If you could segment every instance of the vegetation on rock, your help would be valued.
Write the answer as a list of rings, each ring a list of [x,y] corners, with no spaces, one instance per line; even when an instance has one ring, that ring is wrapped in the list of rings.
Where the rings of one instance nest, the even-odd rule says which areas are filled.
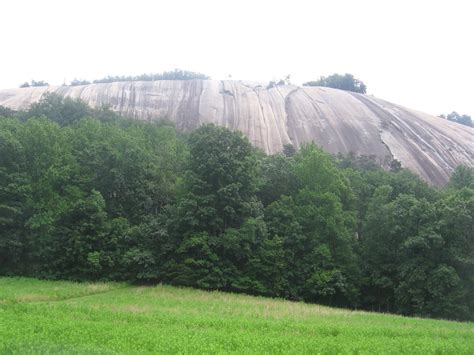
[[[459,114],[455,111],[454,111],[447,115],[442,114],[439,117],[446,119],[450,121],[456,122],[470,127],[474,127],[474,123],[472,120],[471,116],[467,115],[461,115]]]
[[[20,84],[20,88],[32,87],[36,87],[49,86],[49,84],[43,80],[39,81],[32,80],[31,83],[26,82],[21,85]]]
[[[196,72],[188,71],[179,69],[175,69],[172,71],[166,71],[162,73],[143,74],[136,76],[108,76],[104,78],[92,81],[95,83],[108,83],[112,82],[133,81],[145,81],[168,80],[192,80],[196,79],[207,80],[211,78],[204,74]]]
[[[310,81],[303,84],[303,86],[317,86],[328,87],[348,91],[365,94],[367,88],[365,84],[361,81],[357,79],[351,74],[347,73],[343,75],[337,73],[327,77],[321,76],[319,80],[315,81]]]

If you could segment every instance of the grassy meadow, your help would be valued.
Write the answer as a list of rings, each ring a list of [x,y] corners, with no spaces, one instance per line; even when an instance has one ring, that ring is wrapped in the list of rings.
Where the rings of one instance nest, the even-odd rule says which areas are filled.
[[[294,302],[218,292],[210,292],[159,285],[146,287],[117,283],[78,283],[18,278],[0,278],[0,354],[33,353],[85,353],[89,354],[130,353],[308,353],[334,354],[338,353],[439,354],[474,354],[474,324],[413,318],[345,310]]]

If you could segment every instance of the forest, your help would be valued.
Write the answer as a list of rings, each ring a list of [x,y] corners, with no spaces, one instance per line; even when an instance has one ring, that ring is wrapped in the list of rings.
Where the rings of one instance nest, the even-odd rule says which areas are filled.
[[[394,161],[389,171],[382,170],[370,156],[333,156],[311,143],[297,150],[288,144],[281,154],[268,156],[254,147],[241,133],[212,125],[204,125],[191,132],[179,132],[168,122],[141,122],[119,117],[107,108],[93,109],[81,101],[49,94],[27,111],[16,112],[0,107],[0,275],[83,281],[110,280],[152,284],[157,283],[268,296],[348,308],[444,319],[474,320],[474,169],[460,165],[453,173],[449,184],[442,188],[430,186]]]

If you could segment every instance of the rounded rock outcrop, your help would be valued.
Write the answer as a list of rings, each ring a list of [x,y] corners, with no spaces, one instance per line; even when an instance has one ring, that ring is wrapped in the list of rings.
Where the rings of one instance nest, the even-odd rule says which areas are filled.
[[[460,164],[474,166],[474,129],[369,96],[323,87],[299,87],[291,85],[284,85],[269,87],[265,84],[241,81],[183,80],[140,81],[93,84],[80,86],[38,87],[4,90],[0,90],[0,105],[13,109],[26,109],[48,92],[81,99],[93,107],[107,105],[113,110],[125,116],[141,120],[156,120],[165,119],[173,121],[178,129],[190,130],[206,123],[213,123],[243,132],[254,145],[271,154],[281,151],[285,143],[298,147],[307,142],[314,142],[330,153],[374,155],[382,167],[394,159],[400,160],[403,167],[410,169],[432,184],[439,185],[445,184],[454,168]]]

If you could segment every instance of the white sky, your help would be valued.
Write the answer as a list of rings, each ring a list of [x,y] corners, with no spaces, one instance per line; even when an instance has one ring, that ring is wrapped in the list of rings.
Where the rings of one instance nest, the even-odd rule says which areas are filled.
[[[75,78],[93,80],[109,75],[133,75],[170,70],[177,68],[202,72],[216,79],[225,79],[230,73],[233,79],[263,81],[281,78],[290,73],[293,82],[297,84],[337,72],[353,74],[368,85],[368,93],[387,100],[436,115],[454,110],[474,116],[474,1],[372,0],[281,1],[213,0],[188,1],[102,0],[59,1],[47,0],[1,0],[0,5],[0,89],[17,87],[25,81],[42,80],[57,85]]]

